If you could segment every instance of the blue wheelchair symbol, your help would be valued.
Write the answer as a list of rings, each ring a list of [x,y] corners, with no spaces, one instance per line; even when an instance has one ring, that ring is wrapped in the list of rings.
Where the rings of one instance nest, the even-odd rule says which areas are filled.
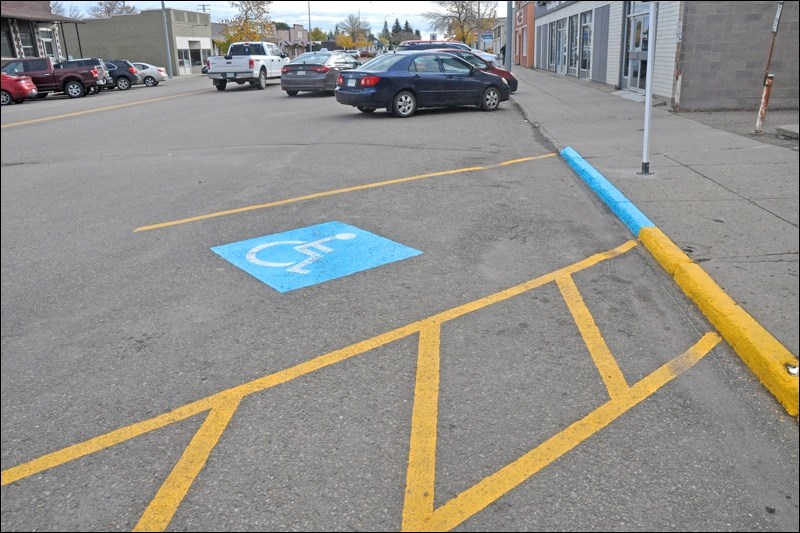
[[[280,292],[285,292],[309,286],[421,254],[422,252],[352,226],[335,221],[273,235],[265,236],[211,248],[217,254]]]

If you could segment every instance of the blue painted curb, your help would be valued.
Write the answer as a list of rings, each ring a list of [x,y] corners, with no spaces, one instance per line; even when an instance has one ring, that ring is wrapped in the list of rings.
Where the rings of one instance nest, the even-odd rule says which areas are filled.
[[[612,184],[574,150],[569,146],[559,152],[562,157],[588,185],[625,224],[637,238],[641,228],[656,226]]]

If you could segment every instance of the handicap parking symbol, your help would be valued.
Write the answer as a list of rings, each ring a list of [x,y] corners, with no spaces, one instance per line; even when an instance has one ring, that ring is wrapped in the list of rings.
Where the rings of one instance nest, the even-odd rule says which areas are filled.
[[[233,264],[281,293],[313,285],[418,255],[422,252],[352,226],[336,221],[214,247],[211,250]]]

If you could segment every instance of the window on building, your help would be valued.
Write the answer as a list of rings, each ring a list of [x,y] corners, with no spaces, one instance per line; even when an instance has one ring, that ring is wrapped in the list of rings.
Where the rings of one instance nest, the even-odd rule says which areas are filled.
[[[40,28],[39,33],[40,33],[40,37],[44,50],[43,50],[45,55],[52,58],[55,57],[54,43],[53,38],[53,30],[50,28]]]
[[[588,73],[591,67],[592,46],[593,20],[593,11],[588,11],[581,14],[581,44],[580,69]]]
[[[578,15],[574,15],[569,18],[569,61],[568,59],[569,74],[577,75],[577,70],[579,54],[579,43],[578,20]]]
[[[32,22],[28,21],[18,20],[18,25],[23,52],[23,57],[38,57],[38,47],[36,46],[35,35],[35,30]]]
[[[2,56],[7,58],[16,57],[17,55],[12,45],[12,42],[9,24],[7,19],[2,19],[2,25],[0,26],[2,45]]]
[[[549,42],[548,69],[554,71],[555,71],[556,60],[557,52],[556,40],[557,36],[556,31],[556,25],[554,21],[549,24],[549,35],[550,37]]]

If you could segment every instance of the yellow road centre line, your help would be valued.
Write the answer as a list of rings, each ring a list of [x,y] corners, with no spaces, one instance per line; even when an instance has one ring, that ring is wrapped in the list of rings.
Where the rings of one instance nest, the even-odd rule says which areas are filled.
[[[98,112],[113,110],[150,103],[183,97],[205,91],[193,91],[191,92],[174,95],[155,98],[122,104],[63,114],[45,117],[18,122],[11,123],[0,126],[3,129],[57,120],[90,114]]]
[[[4,486],[205,411],[211,411],[136,525],[136,531],[161,531],[165,530],[232,418],[242,399],[249,395],[284,383],[414,334],[419,334],[418,359],[412,414],[405,500],[402,518],[402,530],[449,530],[469,518],[604,427],[696,363],[722,340],[713,333],[706,334],[690,350],[630,387],[624,386],[624,376],[616,378],[611,400],[516,460],[479,482],[439,508],[434,510],[435,467],[439,392],[441,325],[445,322],[487,307],[550,282],[557,282],[567,298],[575,300],[569,307],[578,321],[585,320],[586,306],[577,304],[571,278],[575,273],[625,253],[636,246],[636,241],[629,241],[619,246],[513,287],[453,308],[323,355],[302,363],[187,404],[172,411],[59,450],[2,472],[2,482]],[[587,345],[598,342],[595,333],[579,327]],[[611,361],[595,360],[601,374]]]
[[[542,155],[510,160],[492,165],[471,167],[429,173],[361,185],[322,192],[281,200],[232,209],[166,222],[143,226],[136,228],[133,232],[141,232],[190,223],[213,218],[284,205],[346,193],[399,184],[429,178],[483,170],[525,162],[543,159],[558,156],[557,152]]]

